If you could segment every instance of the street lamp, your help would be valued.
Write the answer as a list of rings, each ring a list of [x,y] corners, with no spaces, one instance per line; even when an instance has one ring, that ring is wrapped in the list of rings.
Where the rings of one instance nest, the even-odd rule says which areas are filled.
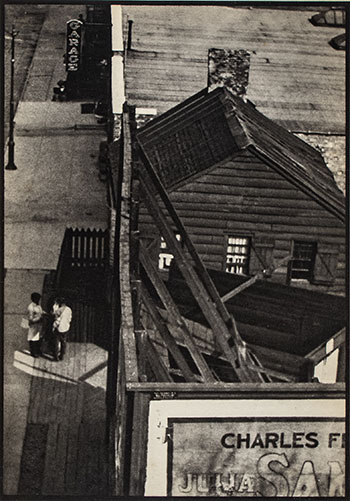
[[[8,163],[5,168],[7,170],[16,170],[17,168],[14,162],[14,145],[15,147],[14,138],[14,78],[14,74],[15,52],[15,37],[19,34],[15,30],[12,24],[11,41],[11,68],[10,91],[10,117],[9,138],[8,159]]]

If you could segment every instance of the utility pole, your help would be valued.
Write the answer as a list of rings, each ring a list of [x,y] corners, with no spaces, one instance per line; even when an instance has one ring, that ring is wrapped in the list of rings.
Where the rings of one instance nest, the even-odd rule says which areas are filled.
[[[11,68],[10,91],[10,117],[9,138],[8,159],[8,163],[5,168],[7,170],[18,170],[14,162],[14,145],[15,147],[14,138],[14,91],[14,74],[15,52],[15,37],[19,34],[15,30],[12,24],[11,41]]]

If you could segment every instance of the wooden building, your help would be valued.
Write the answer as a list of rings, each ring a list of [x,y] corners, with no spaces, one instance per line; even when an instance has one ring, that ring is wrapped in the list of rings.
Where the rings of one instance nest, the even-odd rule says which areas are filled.
[[[125,496],[268,496],[344,496],[345,457],[340,438],[345,431],[344,346],[345,298],[218,271],[207,272],[171,200],[174,191],[168,194],[149,159],[142,139],[136,135],[132,111],[124,106],[121,140],[110,145],[112,176],[117,201],[113,269],[117,273],[111,292],[111,341],[107,398],[108,425],[107,432],[111,460],[115,468],[111,484],[114,495]],[[151,259],[151,235],[138,232],[144,222],[144,210],[138,211],[139,204],[145,204],[164,239],[166,250],[174,254],[180,275],[175,271],[173,260],[166,285]],[[264,458],[275,462],[277,456],[285,458],[285,484],[266,482],[261,467]],[[276,437],[273,445],[255,440],[252,447],[233,444],[232,426],[247,443],[248,437]],[[298,443],[299,437],[317,437],[317,449]],[[227,93],[220,88],[205,97],[214,99],[215,109],[221,113],[217,98]],[[291,429],[296,443],[289,446],[278,438],[290,436]],[[220,120],[222,126],[218,133],[225,141],[228,136],[224,120]],[[336,444],[329,448],[329,428]],[[191,164],[183,162],[191,179]],[[236,148],[240,140],[227,142]],[[313,466],[312,475],[305,467]],[[209,153],[202,144],[201,152]],[[313,378],[312,370],[321,383]]]
[[[260,113],[250,101],[246,102],[222,87],[210,92],[205,89],[152,121],[137,131],[137,137],[142,149],[170,194],[170,198],[205,265],[209,268],[244,275],[254,275],[260,272],[267,278],[275,268],[270,280],[316,290],[340,294],[345,293],[345,199],[319,152]],[[148,241],[148,246],[152,245],[155,259],[159,260],[159,268],[166,270],[170,265],[172,258],[146,211],[142,209],[140,213],[140,236]]]

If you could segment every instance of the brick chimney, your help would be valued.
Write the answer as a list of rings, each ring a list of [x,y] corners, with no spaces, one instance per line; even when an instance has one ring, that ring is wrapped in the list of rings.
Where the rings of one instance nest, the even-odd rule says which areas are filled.
[[[234,94],[244,98],[248,84],[250,60],[250,54],[248,51],[241,49],[237,50],[221,49],[211,48],[208,52],[208,88],[209,92],[218,87],[225,86]]]

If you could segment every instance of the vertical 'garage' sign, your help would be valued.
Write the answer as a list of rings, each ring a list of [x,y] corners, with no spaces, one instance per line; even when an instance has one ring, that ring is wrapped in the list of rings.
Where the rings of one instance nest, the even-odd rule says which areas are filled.
[[[66,47],[67,45],[66,58],[66,71],[69,72],[78,71],[80,65],[81,55],[82,24],[83,23],[79,20],[74,19],[67,22],[67,40]]]

